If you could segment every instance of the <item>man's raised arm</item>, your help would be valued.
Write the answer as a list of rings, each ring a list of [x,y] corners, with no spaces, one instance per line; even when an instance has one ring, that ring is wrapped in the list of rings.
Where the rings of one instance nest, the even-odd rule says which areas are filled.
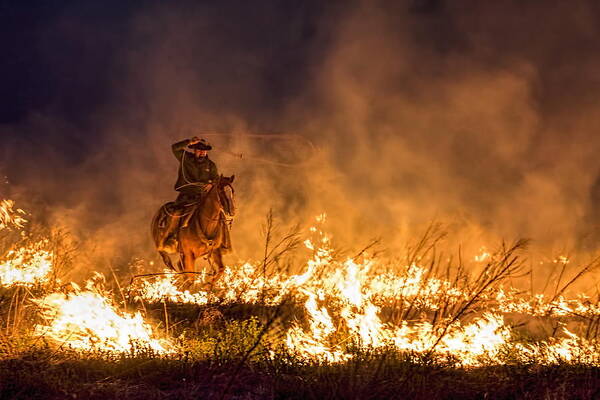
[[[172,151],[175,157],[179,160],[181,160],[181,159],[186,147],[190,144],[191,140],[189,139],[184,139],[184,140],[177,142],[172,145]]]
[[[181,160],[183,154],[187,146],[192,145],[199,142],[200,138],[194,137],[190,139],[185,139],[181,141],[177,142],[172,145],[172,151],[175,156],[178,160]]]

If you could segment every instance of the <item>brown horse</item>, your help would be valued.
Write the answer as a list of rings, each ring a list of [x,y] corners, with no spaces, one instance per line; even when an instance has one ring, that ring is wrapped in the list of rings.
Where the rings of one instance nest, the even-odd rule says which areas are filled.
[[[155,245],[166,266],[176,271],[190,274],[195,272],[195,263],[198,258],[205,257],[215,271],[210,283],[211,287],[220,278],[224,270],[222,256],[224,252],[231,250],[231,244],[227,219],[227,215],[233,215],[232,200],[225,195],[225,188],[229,187],[233,193],[232,183],[235,176],[227,177],[220,176],[198,203],[191,205],[184,214],[178,217],[171,214],[168,209],[172,203],[167,203],[160,208],[152,220],[151,230]],[[175,244],[170,246],[164,245],[169,218],[179,218],[179,228],[175,236]],[[179,254],[179,261],[176,268],[171,261],[170,254]],[[191,281],[191,275],[186,281]]]

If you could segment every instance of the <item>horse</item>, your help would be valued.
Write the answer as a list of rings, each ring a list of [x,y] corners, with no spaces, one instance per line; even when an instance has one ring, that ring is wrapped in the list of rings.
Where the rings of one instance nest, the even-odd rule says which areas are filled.
[[[155,246],[165,265],[174,271],[190,275],[195,273],[195,263],[198,258],[205,256],[209,263],[216,271],[209,283],[211,287],[219,280],[225,270],[221,255],[231,249],[231,243],[229,233],[228,220],[233,214],[233,191],[232,182],[236,176],[226,177],[221,175],[199,201],[186,208],[184,215],[172,215],[168,210],[174,203],[166,203],[158,211],[152,220],[151,231]],[[175,234],[175,243],[169,246],[165,244],[168,223],[170,218],[179,218],[179,226]],[[171,261],[170,254],[179,254],[179,261],[176,268]],[[230,189],[231,197],[226,195],[226,188]],[[187,282],[192,282],[188,277]]]

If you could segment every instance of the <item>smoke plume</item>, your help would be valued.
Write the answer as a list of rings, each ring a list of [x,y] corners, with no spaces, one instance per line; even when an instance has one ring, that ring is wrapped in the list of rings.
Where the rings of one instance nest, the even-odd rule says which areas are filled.
[[[261,253],[260,230],[265,215],[270,208],[283,226],[299,223],[307,227],[314,216],[326,211],[331,231],[344,248],[357,249],[379,235],[392,254],[433,220],[442,222],[453,235],[452,246],[462,243],[475,248],[521,237],[533,239],[532,252],[552,256],[559,251],[588,252],[597,249],[599,216],[595,200],[600,196],[598,148],[600,57],[595,45],[600,31],[600,7],[593,1],[499,2],[423,1],[304,2],[300,5],[285,5],[280,2],[239,2],[147,1],[125,9],[110,1],[103,15],[88,2],[66,5],[61,11],[37,11],[48,17],[28,37],[36,47],[20,63],[34,62],[31,74],[47,74],[45,79],[28,75],[16,90],[26,87],[1,126],[0,167],[11,183],[2,188],[52,225],[64,227],[82,242],[91,268],[102,268],[98,263],[125,265],[134,257],[154,257],[148,224],[159,205],[173,199],[177,165],[169,145],[186,137],[204,134],[216,149],[210,155],[224,175],[235,174],[239,212],[232,234],[236,250],[233,259],[250,259]]]

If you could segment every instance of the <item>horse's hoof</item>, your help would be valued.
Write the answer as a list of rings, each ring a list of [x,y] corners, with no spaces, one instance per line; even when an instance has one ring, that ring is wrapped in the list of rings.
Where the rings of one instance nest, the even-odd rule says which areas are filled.
[[[225,319],[223,313],[216,308],[207,308],[199,314],[197,319],[194,324],[195,329],[199,329],[206,328],[211,326],[216,327],[220,327],[224,325]]]

